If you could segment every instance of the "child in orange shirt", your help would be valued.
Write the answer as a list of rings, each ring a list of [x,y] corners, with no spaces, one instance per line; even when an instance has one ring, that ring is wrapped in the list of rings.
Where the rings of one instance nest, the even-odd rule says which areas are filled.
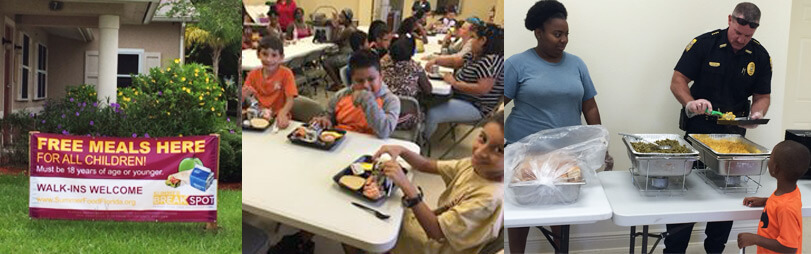
[[[326,115],[313,118],[312,123],[318,123],[321,127],[330,128],[334,125],[340,129],[376,135],[381,138],[388,138],[396,127],[400,111],[400,105],[399,98],[390,91],[382,81],[379,59],[376,54],[367,49],[356,51],[350,58],[349,65],[351,69],[351,80],[352,85],[339,91],[330,99]]]
[[[750,233],[739,233],[738,238],[738,247],[742,248],[753,245],[757,245],[757,253],[802,253],[802,229],[801,194],[796,184],[798,179],[805,174],[809,166],[811,155],[806,147],[794,141],[783,141],[775,146],[768,164],[769,174],[777,179],[777,188],[769,198],[749,197],[744,198],[743,204],[750,207],[756,207],[765,206],[759,223],[757,235]]]
[[[293,72],[288,68],[282,65],[284,58],[283,43],[279,38],[272,36],[266,36],[260,40],[257,55],[262,63],[262,68],[250,71],[246,78],[242,91],[243,98],[248,98],[248,96],[254,96],[259,102],[261,109],[261,117],[268,119],[275,116],[277,126],[282,129],[288,127],[291,116],[290,113],[293,104],[293,100],[298,94]]]

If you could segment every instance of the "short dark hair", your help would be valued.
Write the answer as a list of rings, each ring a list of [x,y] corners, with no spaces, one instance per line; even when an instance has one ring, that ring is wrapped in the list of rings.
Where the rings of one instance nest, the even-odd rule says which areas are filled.
[[[358,70],[372,67],[379,71],[380,69],[380,63],[378,55],[367,49],[363,49],[355,52],[351,55],[349,62],[349,67],[351,70],[351,72]]]
[[[416,46],[415,38],[401,37],[392,42],[389,48],[389,54],[394,62],[405,61],[411,59],[414,53],[414,50]]]
[[[742,15],[744,20],[751,22],[759,22],[761,15],[759,8],[755,4],[748,2],[742,2],[736,5],[733,11],[733,15],[738,15],[738,14]]]
[[[266,49],[270,49],[278,51],[279,53],[283,55],[284,53],[284,48],[283,43],[279,37],[277,36],[270,35],[268,36],[263,36],[259,42],[259,50]],[[258,50],[257,53],[259,52]]]
[[[417,19],[413,17],[410,17],[403,20],[400,25],[397,32],[400,35],[404,35],[413,32],[416,26]]]
[[[504,48],[504,29],[497,26],[497,25],[490,23],[483,26],[478,26],[476,29],[476,33],[478,37],[483,37],[487,39],[483,47],[483,54],[486,55],[494,54],[503,56]]]
[[[381,38],[390,32],[385,22],[384,22],[380,20],[374,20],[370,25],[369,29],[368,38],[369,42],[373,42],[378,39]]]
[[[780,171],[785,173],[786,180],[795,181],[804,175],[808,169],[811,158],[811,154],[807,147],[795,141],[786,140],[777,144],[772,152],[771,160],[774,160],[775,166],[780,169]]]
[[[416,11],[413,15],[416,19],[420,19],[424,17],[425,13],[425,11],[421,10]]]
[[[350,46],[353,51],[356,51],[360,49],[367,40],[367,34],[364,32],[359,30],[355,30],[355,31],[351,33],[349,38],[348,38]]]
[[[525,20],[525,25],[526,29],[533,31],[537,29],[543,29],[543,24],[547,21],[554,18],[567,19],[567,13],[566,9],[563,4],[555,0],[542,0],[537,2],[531,7],[527,13]]]
[[[278,12],[276,5],[270,5],[270,8],[267,14],[268,17],[277,16],[279,15]]]
[[[499,110],[496,112],[490,117],[486,120],[485,124],[490,123],[495,123],[499,125],[502,129],[503,131],[504,127],[504,112],[503,110]]]

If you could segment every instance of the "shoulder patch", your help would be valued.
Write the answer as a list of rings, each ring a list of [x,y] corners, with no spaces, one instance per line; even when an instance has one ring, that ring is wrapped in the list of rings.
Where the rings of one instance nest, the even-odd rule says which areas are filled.
[[[719,48],[723,48],[727,46],[727,43],[726,43],[719,45]]]
[[[685,52],[689,52],[689,51],[693,45],[697,42],[697,39],[693,39],[690,43],[689,42],[685,49]]]
[[[721,31],[714,31],[716,32],[712,32],[711,35],[715,35],[719,33]]]
[[[762,45],[758,42],[760,41],[757,41],[757,40],[753,38],[752,41],[753,42],[757,44],[758,45]]]

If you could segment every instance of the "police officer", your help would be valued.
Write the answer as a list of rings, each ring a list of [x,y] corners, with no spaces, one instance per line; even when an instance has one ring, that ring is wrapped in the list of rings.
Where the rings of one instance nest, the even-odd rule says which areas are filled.
[[[737,5],[732,14],[728,16],[729,28],[709,32],[692,39],[686,47],[674,70],[670,88],[675,97],[683,106],[680,121],[680,128],[688,133],[720,133],[745,135],[745,128],[753,128],[757,125],[747,126],[717,125],[717,118],[706,113],[707,109],[725,112],[732,112],[737,116],[747,116],[751,119],[761,119],[766,113],[770,104],[771,60],[765,48],[756,40],[752,38],[760,22],[760,10],[755,4],[744,2]],[[708,222],[705,231],[707,237],[703,246],[707,253],[722,253],[732,226],[732,220],[721,222]],[[665,253],[685,253],[694,223],[685,224],[667,224],[668,235],[665,239]],[[694,81],[692,87],[687,88],[690,81]],[[750,105],[749,96],[753,99]]]

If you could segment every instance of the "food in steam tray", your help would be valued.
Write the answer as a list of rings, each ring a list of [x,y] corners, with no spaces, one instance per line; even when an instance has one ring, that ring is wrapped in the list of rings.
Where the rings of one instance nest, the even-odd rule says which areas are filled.
[[[642,142],[630,142],[634,150],[640,153],[690,153],[691,151],[685,145],[681,145],[677,140],[669,139],[662,140],[658,140],[654,142],[656,145],[650,143]],[[671,149],[659,149],[659,146],[671,146]]]
[[[736,140],[723,139],[719,139],[713,138],[708,135],[702,134],[697,135],[693,135],[696,139],[709,147],[713,150],[719,153],[736,153],[740,154],[753,153],[760,153],[762,152],[758,149]]]
[[[564,182],[583,182],[581,171],[574,156],[564,152],[553,152],[542,155],[528,155],[516,168],[513,175],[512,183],[531,181],[543,181],[550,180],[555,183]]]

